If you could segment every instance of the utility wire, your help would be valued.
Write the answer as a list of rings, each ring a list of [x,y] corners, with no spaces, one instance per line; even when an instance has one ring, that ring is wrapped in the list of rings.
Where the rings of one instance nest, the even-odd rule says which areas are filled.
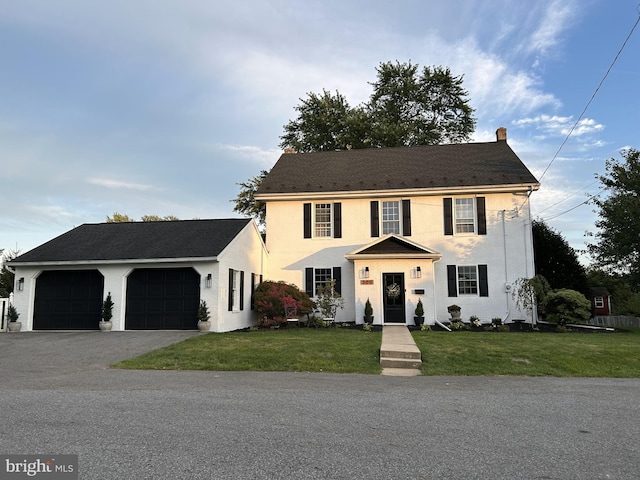
[[[594,198],[598,197],[602,192],[608,188],[609,187],[603,187],[599,192],[593,195],[589,195],[589,198],[569,209],[560,213],[544,219],[546,221],[552,220],[555,219],[572,211],[583,205],[587,205]]]
[[[584,115],[604,82],[612,69],[634,31],[640,21],[640,11],[638,17],[632,28],[615,57],[605,74],[578,118],[570,130],[548,165],[538,180],[541,181],[555,160],[573,132]]]

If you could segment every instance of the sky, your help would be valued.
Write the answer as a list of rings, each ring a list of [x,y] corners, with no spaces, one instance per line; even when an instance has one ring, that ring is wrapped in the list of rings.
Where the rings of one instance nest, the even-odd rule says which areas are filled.
[[[279,146],[284,124],[297,116],[294,108],[309,92],[340,91],[353,107],[368,100],[379,63],[389,61],[411,62],[423,66],[444,66],[463,78],[478,123],[472,142],[494,141],[497,127],[507,127],[509,144],[542,184],[531,198],[533,218],[542,219],[581,252],[598,217],[593,205],[583,203],[602,190],[596,176],[604,174],[607,159],[621,159],[621,148],[640,148],[640,27],[634,31],[582,118],[576,123],[638,20],[639,0],[309,0],[258,1],[78,0],[0,0],[0,248],[25,252],[81,224],[102,222],[116,211],[138,220],[142,215],[173,215],[183,219],[236,217],[232,204],[242,182],[273,166],[281,154]]]

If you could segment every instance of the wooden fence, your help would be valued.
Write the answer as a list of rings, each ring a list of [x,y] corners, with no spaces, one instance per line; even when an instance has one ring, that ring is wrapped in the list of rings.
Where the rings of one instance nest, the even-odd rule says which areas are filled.
[[[640,317],[624,316],[596,316],[588,322],[591,325],[603,326],[618,327],[636,327],[640,328]]]

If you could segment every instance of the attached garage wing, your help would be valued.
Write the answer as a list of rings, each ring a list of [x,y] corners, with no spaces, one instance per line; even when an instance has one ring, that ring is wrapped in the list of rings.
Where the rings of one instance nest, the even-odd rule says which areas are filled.
[[[39,330],[98,330],[101,316],[101,309],[103,294],[104,278],[98,270],[54,270],[41,272],[36,281],[33,328]]]
[[[142,268],[133,270],[127,280],[127,297],[125,328],[133,330],[148,329],[197,329],[197,314],[200,298],[200,275],[192,268]]]

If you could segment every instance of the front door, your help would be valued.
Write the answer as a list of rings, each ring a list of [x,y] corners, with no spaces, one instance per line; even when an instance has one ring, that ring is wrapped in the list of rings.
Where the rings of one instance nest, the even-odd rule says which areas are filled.
[[[383,280],[384,318],[384,323],[406,323],[405,314],[405,298],[404,277],[404,273],[383,273]]]

